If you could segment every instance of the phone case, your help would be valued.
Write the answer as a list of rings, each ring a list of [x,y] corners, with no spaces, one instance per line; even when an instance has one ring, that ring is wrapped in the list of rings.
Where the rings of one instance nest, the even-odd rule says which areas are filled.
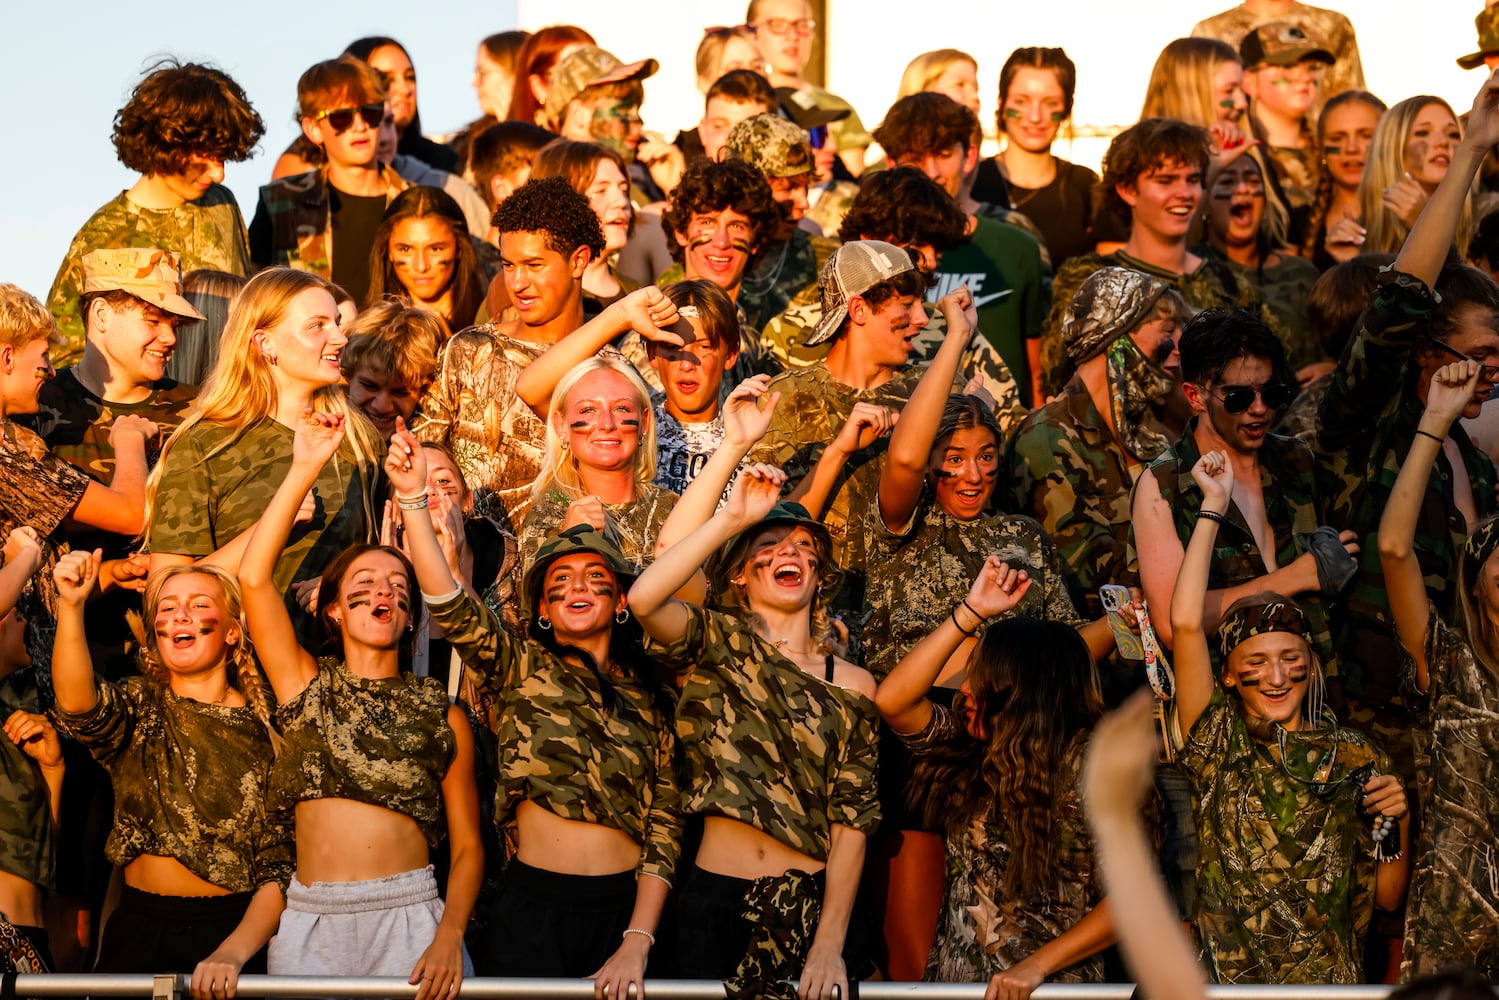
[[[1099,591],[1100,597],[1116,641],[1118,655],[1125,659],[1140,661],[1144,659],[1144,648],[1141,638],[1130,629],[1120,613],[1120,609],[1129,603],[1129,593],[1126,587],[1114,584],[1101,586]]]

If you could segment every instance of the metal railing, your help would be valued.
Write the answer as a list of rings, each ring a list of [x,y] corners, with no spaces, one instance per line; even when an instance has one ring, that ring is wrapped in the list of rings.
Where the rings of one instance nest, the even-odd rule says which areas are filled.
[[[178,1000],[187,995],[191,976],[134,974],[43,974],[16,976],[15,994],[20,997],[151,997],[155,1000]],[[240,976],[235,997],[253,998],[414,997],[418,988],[399,978],[279,976]],[[590,980],[465,978],[459,994],[469,1000],[593,1000],[593,985]],[[1266,985],[1262,986],[1208,986],[1209,1000],[1385,1000],[1393,986]],[[858,984],[857,995],[862,1000],[982,1000],[987,983],[917,983],[867,982]],[[1034,991],[1034,1000],[1130,1000],[1135,988],[1130,984],[1046,984]],[[725,996],[722,984],[715,980],[656,980],[647,981],[644,992],[653,1000],[719,1000]]]

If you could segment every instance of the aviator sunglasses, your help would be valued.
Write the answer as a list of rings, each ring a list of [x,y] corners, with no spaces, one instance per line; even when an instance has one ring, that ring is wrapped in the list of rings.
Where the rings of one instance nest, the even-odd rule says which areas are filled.
[[[314,116],[314,120],[326,120],[336,132],[341,134],[353,126],[356,113],[362,119],[368,128],[377,130],[385,119],[385,102],[372,102],[356,108],[348,107],[324,111]]]

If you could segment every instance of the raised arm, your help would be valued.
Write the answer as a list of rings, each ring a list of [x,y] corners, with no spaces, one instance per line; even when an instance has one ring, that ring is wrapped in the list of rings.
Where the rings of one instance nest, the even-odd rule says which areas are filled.
[[[880,515],[886,527],[893,531],[906,524],[919,501],[929,464],[932,446],[968,340],[977,323],[977,313],[967,286],[963,284],[938,302],[947,326],[946,337],[901,413],[899,421],[892,433],[878,489]]]
[[[789,494],[787,498],[802,503],[814,517],[821,517],[839,488],[841,475],[851,456],[888,434],[900,415],[892,409],[875,404],[859,402],[854,404],[849,417],[833,441],[826,445],[813,468]]]
[[[522,371],[516,382],[516,394],[544,421],[556,385],[576,365],[593,356],[616,337],[632,329],[645,338],[679,347],[684,345],[683,337],[666,329],[679,322],[676,305],[655,286],[649,284],[605,308],[599,315],[553,345]]]
[[[299,645],[282,593],[274,581],[274,570],[303,502],[325,464],[336,452],[345,432],[343,415],[316,413],[309,407],[303,411],[294,435],[292,463],[283,481],[252,530],[239,563],[238,575],[251,638],[279,703],[284,704],[301,693],[317,673],[316,660]]]
[[[422,593],[434,597],[446,596],[461,588],[461,582],[455,577],[438,540],[429,508],[426,484],[427,468],[425,452],[402,418],[398,417],[395,431],[390,440],[384,467],[403,515],[406,549],[416,571],[418,584]]]
[[[1206,707],[1212,695],[1215,682],[1205,623],[1205,602],[1214,544],[1218,529],[1217,517],[1222,517],[1228,508],[1233,484],[1233,472],[1223,452],[1215,451],[1203,455],[1192,469],[1192,476],[1204,493],[1202,505],[1175,583],[1170,606],[1177,685],[1177,705],[1181,731],[1185,734],[1189,732]]]
[[[884,721],[898,734],[915,734],[925,729],[931,718],[931,704],[926,697],[952,655],[966,639],[971,638],[986,621],[1014,607],[1033,583],[1027,572],[1008,566],[996,555],[990,555],[976,577],[967,596],[955,605],[947,619],[910,650],[878,686],[874,699]]]
[[[1434,464],[1451,427],[1471,400],[1477,385],[1480,366],[1473,361],[1459,361],[1439,369],[1432,377],[1425,410],[1386,505],[1379,527],[1378,547],[1386,588],[1400,641],[1415,663],[1417,689],[1426,692],[1429,682],[1425,643],[1429,614],[1429,603],[1422,571],[1414,549],[1414,538],[1421,506]]]
[[[63,555],[54,568],[53,575],[57,593],[57,626],[52,655],[52,674],[54,695],[58,709],[69,714],[80,714],[93,708],[98,697],[93,667],[84,629],[84,606],[96,583],[102,558],[101,550],[90,551],[74,550]]]

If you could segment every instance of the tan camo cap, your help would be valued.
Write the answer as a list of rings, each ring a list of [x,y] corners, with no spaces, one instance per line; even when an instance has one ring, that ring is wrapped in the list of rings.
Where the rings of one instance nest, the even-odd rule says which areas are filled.
[[[205,318],[184,298],[177,257],[169,251],[151,248],[115,248],[94,250],[82,257],[83,281],[82,294],[115,290],[124,291],[168,313],[187,318],[201,320]]]
[[[795,177],[813,170],[813,159],[808,135],[800,126],[777,115],[762,113],[742,121],[733,128],[725,142],[722,158],[740,160],[748,163],[768,178]],[[789,163],[791,150],[799,146],[806,147],[806,154],[800,165],[793,166]]]
[[[1292,66],[1305,59],[1312,59],[1329,64],[1335,63],[1335,56],[1319,42],[1312,39],[1300,28],[1286,22],[1272,22],[1258,27],[1245,36],[1240,45],[1241,62],[1247,71],[1263,65],[1280,66]]]
[[[815,346],[831,338],[838,330],[847,314],[848,300],[897,275],[916,268],[908,252],[890,243],[869,240],[846,243],[830,256],[819,275],[819,285],[823,315],[813,333],[805,342],[806,346]]]
[[[570,53],[553,68],[549,80],[550,87],[543,114],[546,123],[554,127],[559,126],[568,104],[590,87],[602,84],[645,79],[655,74],[660,66],[656,59],[648,59],[626,64],[610,53],[596,46],[583,46]]]

